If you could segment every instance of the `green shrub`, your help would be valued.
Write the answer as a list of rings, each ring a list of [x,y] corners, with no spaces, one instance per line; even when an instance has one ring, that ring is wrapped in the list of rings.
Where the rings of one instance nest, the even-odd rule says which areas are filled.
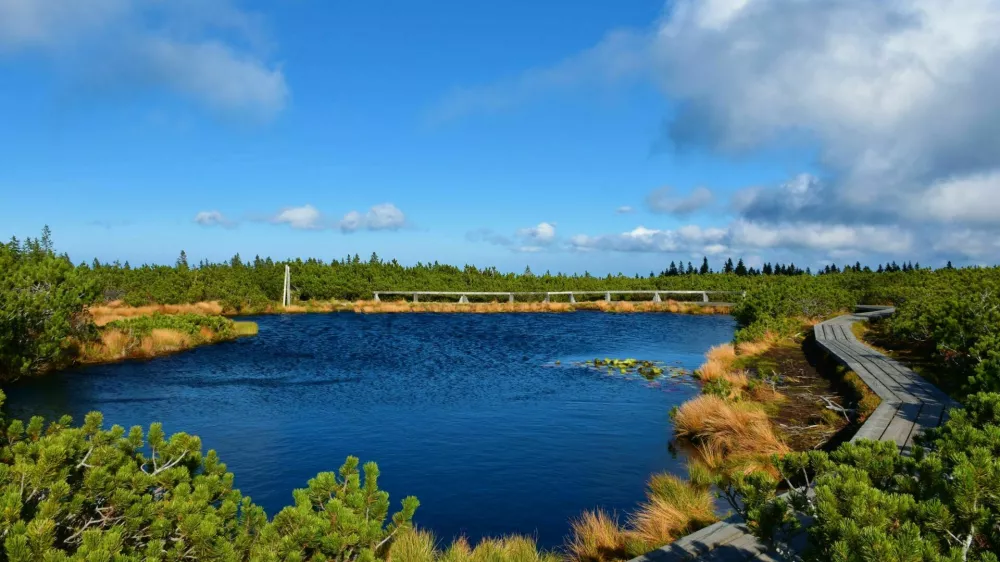
[[[962,561],[996,562],[1000,544],[1000,394],[983,393],[971,396],[966,409],[955,411],[943,427],[928,431],[912,456],[902,456],[894,442],[865,441],[846,443],[829,455],[821,452],[795,453],[774,460],[783,480],[793,491],[786,499],[775,497],[775,481],[767,473],[722,484],[723,493],[746,518],[757,535],[779,550],[798,529],[801,514],[813,519],[809,529],[810,559],[846,562],[873,560],[898,561]],[[804,492],[812,485],[816,486],[814,498]]]
[[[146,316],[140,316],[112,321],[104,326],[108,329],[116,329],[136,337],[148,336],[155,329],[168,329],[178,331],[191,336],[199,337],[202,329],[206,328],[221,338],[235,337],[236,333],[233,321],[225,317],[194,314],[187,314],[169,315],[158,313]]]
[[[378,469],[374,463],[365,464],[363,479],[356,458],[350,456],[338,474],[322,473],[308,483],[308,488],[294,491],[295,505],[284,509],[269,523],[263,510],[233,488],[233,477],[212,450],[203,456],[199,438],[180,433],[167,438],[159,424],[152,424],[147,435],[137,426],[126,432],[120,425],[104,430],[100,413],[88,414],[82,427],[73,427],[67,417],[46,426],[40,417],[32,418],[27,425],[18,420],[0,422],[0,536],[4,537],[1,559],[16,562],[72,560],[157,561],[203,560],[207,561],[372,560],[383,558],[396,534],[408,528],[418,503],[414,497],[403,499],[403,508],[385,524],[389,508],[388,494],[377,488]]]
[[[23,243],[13,240],[7,244],[0,244],[0,380],[34,374],[63,365],[72,359],[72,350],[67,344],[70,337],[86,333],[92,328],[83,313],[85,306],[97,297],[97,287],[94,279],[77,270],[66,256],[57,256],[53,251],[47,227],[39,240],[29,239]]]

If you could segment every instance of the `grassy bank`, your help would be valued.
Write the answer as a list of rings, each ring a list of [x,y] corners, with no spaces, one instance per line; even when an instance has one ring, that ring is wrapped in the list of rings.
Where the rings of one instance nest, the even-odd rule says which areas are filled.
[[[635,302],[631,301],[587,301],[574,303],[560,302],[499,302],[477,303],[433,302],[415,302],[398,300],[399,301],[356,301],[351,308],[354,312],[370,314],[377,313],[398,313],[421,312],[450,313],[505,313],[599,311],[616,313],[661,312],[689,314],[729,314],[730,308],[725,306],[695,304],[669,300],[657,303],[650,301]]]
[[[208,314],[212,311],[204,307],[196,308],[197,312],[180,312],[173,314],[166,314],[156,307],[142,307],[143,311],[127,308],[116,308],[97,311],[93,318],[97,333],[85,340],[71,343],[76,347],[77,362],[85,364],[106,363],[130,359],[148,359],[190,349],[198,346],[233,340],[240,337],[256,335],[258,327],[254,322],[236,321],[220,316]]]
[[[98,325],[103,325],[110,321],[159,313],[166,315],[185,314],[212,315],[253,315],[352,312],[364,314],[399,313],[558,313],[580,311],[599,311],[617,313],[660,312],[697,315],[710,314],[730,314],[730,307],[719,305],[704,305],[690,302],[667,300],[659,303],[650,301],[581,301],[576,303],[560,302],[521,302],[509,303],[505,301],[460,303],[434,301],[416,302],[401,300],[383,301],[360,300],[356,301],[303,301],[284,307],[276,303],[254,306],[243,306],[238,309],[226,307],[215,301],[176,305],[151,305],[132,307],[118,301],[91,307],[89,311]]]

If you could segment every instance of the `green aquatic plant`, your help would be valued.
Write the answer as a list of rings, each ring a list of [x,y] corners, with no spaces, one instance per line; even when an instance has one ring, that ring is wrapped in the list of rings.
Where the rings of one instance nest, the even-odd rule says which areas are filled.
[[[689,374],[687,370],[673,366],[666,366],[662,362],[646,360],[638,360],[633,358],[621,359],[614,359],[608,358],[602,359],[596,358],[590,361],[585,361],[582,365],[598,369],[606,369],[608,374],[618,373],[624,375],[639,375],[649,380],[655,380],[668,373],[674,376]]]

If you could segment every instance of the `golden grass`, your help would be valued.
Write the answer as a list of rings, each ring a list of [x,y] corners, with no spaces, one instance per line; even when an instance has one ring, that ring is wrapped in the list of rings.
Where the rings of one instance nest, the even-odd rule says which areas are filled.
[[[119,301],[113,301],[104,305],[90,307],[88,311],[97,326],[103,326],[112,321],[141,316],[150,316],[156,313],[165,314],[184,314],[219,315],[223,314],[223,307],[217,302],[201,302],[192,304],[170,305],[152,305],[136,307],[127,306]]]
[[[624,560],[629,558],[627,551],[628,534],[619,524],[615,517],[602,510],[587,511],[571,522],[571,531],[566,543],[566,550],[570,560],[581,562],[602,562],[614,560]]]
[[[359,300],[353,303],[352,310],[358,313],[372,314],[377,313],[402,313],[423,312],[446,313],[486,313],[569,312],[587,310],[621,313],[646,312],[665,312],[695,314],[725,314],[729,312],[728,307],[708,306],[672,301],[656,303],[650,301],[638,302],[610,302],[600,301],[571,303],[565,302],[499,302],[477,303],[438,302],[386,301]]]
[[[148,335],[140,336],[118,329],[105,328],[101,330],[100,336],[96,341],[83,343],[79,348],[77,359],[82,363],[104,363],[130,359],[147,359],[189,349],[197,346],[221,341],[219,335],[203,326],[196,337],[177,330],[162,328],[152,329]],[[242,321],[233,323],[237,337],[257,334],[258,326],[255,322]]]
[[[714,513],[714,506],[710,495],[707,490],[693,498],[688,501],[678,502],[657,496],[650,497],[630,518],[629,523],[634,537],[649,549],[657,548],[674,541],[694,530],[708,525],[717,520]]]
[[[436,557],[435,540],[434,535],[430,532],[418,529],[411,529],[399,535],[393,542],[387,556],[387,562],[434,562]]]
[[[434,535],[427,531],[412,529],[404,532],[394,540],[387,554],[387,562],[558,562],[559,558],[553,554],[539,551],[536,542],[530,537],[514,535],[497,538],[488,538],[481,540],[473,549],[464,537],[458,537],[443,553],[437,550]]]
[[[699,444],[708,443],[721,456],[786,454],[791,451],[777,434],[762,406],[752,402],[731,402],[713,395],[702,395],[681,405],[674,418],[676,434]]]
[[[706,353],[706,361],[696,370],[696,375],[705,382],[709,382],[716,379],[724,376],[729,373],[736,359],[735,347],[731,344],[727,343],[714,346]]]

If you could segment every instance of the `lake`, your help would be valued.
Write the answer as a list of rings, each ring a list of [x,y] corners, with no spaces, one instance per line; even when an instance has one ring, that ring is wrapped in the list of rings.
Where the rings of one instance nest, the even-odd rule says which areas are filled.
[[[580,312],[563,314],[408,314],[360,315],[349,313],[249,317],[260,325],[259,336],[148,361],[89,367],[7,385],[8,413],[14,417],[71,415],[78,423],[89,410],[103,411],[106,425],[144,425],[160,420],[168,433],[184,431],[201,437],[205,449],[216,449],[235,476],[235,485],[272,515],[292,501],[291,492],[319,472],[337,470],[348,454],[379,463],[382,488],[390,492],[394,512],[403,496],[414,495],[422,501],[414,520],[444,540],[463,534],[470,538],[513,533],[535,534],[543,547],[561,546],[571,518],[599,506],[623,515],[643,499],[647,476],[659,470],[685,474],[685,459],[669,447],[672,432],[668,410],[700,392],[689,377],[664,377],[652,383],[638,376],[611,375],[576,364],[597,357],[649,359],[694,370],[710,346],[732,339],[735,324],[730,316]]]

